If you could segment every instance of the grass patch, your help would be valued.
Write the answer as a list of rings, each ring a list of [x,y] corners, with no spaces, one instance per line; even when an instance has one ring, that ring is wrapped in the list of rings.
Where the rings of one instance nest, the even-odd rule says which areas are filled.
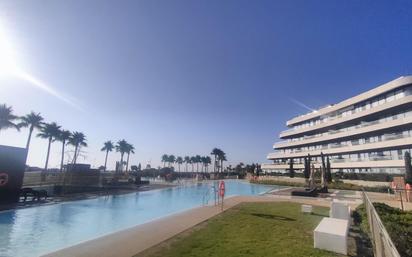
[[[237,257],[252,256],[256,257],[271,256],[292,257],[301,256],[323,257],[343,256],[333,253],[313,248],[313,231],[322,218],[328,215],[328,208],[314,207],[314,215],[302,214],[300,210],[300,204],[292,203],[245,203],[234,207],[219,215],[163,243],[135,256],[136,257],[187,257],[192,256],[201,257],[205,256]]]
[[[330,189],[345,190],[349,190],[360,191],[363,189],[366,191],[372,192],[376,192],[387,193],[389,188],[390,187],[381,186],[371,187],[361,186],[347,183],[339,182],[331,182],[333,183],[328,183],[328,188]],[[268,179],[266,180],[258,180],[260,181],[251,180],[250,183],[253,183],[267,185],[278,185],[282,186],[299,187],[304,187],[305,185],[304,183],[294,182],[283,181],[273,180]]]

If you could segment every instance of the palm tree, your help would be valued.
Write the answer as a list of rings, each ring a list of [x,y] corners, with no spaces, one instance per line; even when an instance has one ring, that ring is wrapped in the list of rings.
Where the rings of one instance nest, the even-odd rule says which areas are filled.
[[[190,157],[189,156],[185,156],[184,158],[185,166],[185,170],[187,173],[188,169],[188,165],[190,162]]]
[[[122,173],[123,169],[124,161],[123,162],[124,154],[127,152],[129,145],[124,139],[119,141],[118,141],[116,146],[116,150],[118,153],[119,151],[121,155],[120,166],[120,170]]]
[[[214,158],[214,167],[213,171],[216,172],[217,160],[217,156],[220,154],[221,150],[217,148],[214,148],[211,153],[212,156],[213,154]]]
[[[57,138],[61,143],[62,141],[62,150],[61,157],[60,172],[64,171],[63,170],[64,162],[65,146],[67,142],[70,138],[71,134],[71,132],[67,130],[60,130],[60,132]]]
[[[175,163],[176,159],[177,158],[173,155],[169,155],[168,159],[169,165],[169,167]]]
[[[115,147],[112,141],[109,140],[109,141],[104,142],[104,145],[102,149],[101,150],[101,151],[105,151],[106,152],[104,168],[104,171],[106,171],[107,165],[107,161],[109,152],[113,151],[113,150]]]
[[[192,166],[192,170],[190,171],[194,172],[194,163],[196,163],[196,158],[197,157],[193,156],[191,157],[190,158],[190,162]]]
[[[196,155],[195,158],[197,166],[197,172],[199,172],[199,163],[201,163],[201,156],[200,155]]]
[[[208,166],[211,162],[211,158],[209,156],[205,156],[203,157],[202,158],[202,163],[204,168],[206,168],[206,172],[208,172]]]
[[[201,167],[201,171],[204,172],[205,167],[205,163],[206,159],[205,158],[207,157],[203,156],[201,158],[201,162],[202,166]]]
[[[54,122],[49,124],[44,124],[44,125],[41,130],[41,132],[36,136],[46,139],[48,139],[48,145],[46,159],[45,166],[44,170],[47,171],[49,159],[50,152],[51,146],[52,141],[56,139],[59,135],[60,131],[60,126],[59,126]]]
[[[27,114],[26,116],[20,117],[21,123],[18,124],[20,128],[21,127],[29,127],[29,133],[26,145],[27,152],[29,149],[29,147],[33,131],[36,127],[36,129],[41,129],[42,125],[43,117],[38,113],[30,112],[32,113]]]
[[[132,154],[136,153],[134,151],[135,149],[133,145],[132,144],[128,144],[127,147],[127,152],[126,150],[127,156],[126,169],[126,173],[128,172],[129,160],[130,155],[132,152]]]
[[[169,156],[166,154],[162,155],[162,157],[163,166],[164,168],[169,159]]]
[[[178,165],[178,172],[180,172],[180,167],[183,162],[184,162],[183,158],[179,156],[179,157],[176,158],[176,162]]]
[[[18,130],[19,130],[19,125],[15,123],[13,121],[19,118],[13,114],[13,110],[12,107],[8,107],[7,105],[3,104],[1,105],[0,106],[0,131],[3,130],[10,128],[14,128]]]
[[[69,137],[69,143],[75,147],[73,160],[72,161],[73,165],[77,163],[77,159],[80,152],[82,146],[87,147],[86,138],[86,137],[83,133],[79,132],[73,132],[71,135],[70,139]]]
[[[226,161],[227,161],[226,156],[226,154],[221,150],[220,149],[220,153],[218,157],[218,158],[220,162],[220,169],[222,173],[223,171],[223,162]]]

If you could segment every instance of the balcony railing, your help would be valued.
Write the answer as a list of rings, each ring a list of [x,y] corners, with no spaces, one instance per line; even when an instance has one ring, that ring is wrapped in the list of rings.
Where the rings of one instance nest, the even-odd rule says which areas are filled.
[[[360,143],[356,141],[353,141],[349,144],[329,144],[328,147],[322,146],[322,147],[309,150],[304,150],[300,149],[294,150],[287,152],[274,151],[273,153],[284,153],[288,154],[293,153],[307,152],[310,153],[310,151],[317,150],[322,150],[333,149],[351,146],[364,145],[373,144],[379,142],[383,142],[404,138],[412,138],[411,136],[409,136],[401,134],[387,134],[383,136],[383,139],[373,142]]]
[[[363,122],[360,124],[356,126],[342,129],[336,130],[331,130],[325,133],[321,134],[312,135],[308,136],[302,136],[304,137],[297,140],[293,140],[287,141],[288,143],[291,142],[298,142],[313,139],[313,138],[326,136],[333,135],[343,132],[347,132],[352,130],[366,127],[374,125],[386,123],[388,121],[374,120],[376,121],[367,122]],[[290,129],[286,131],[290,131],[294,129]],[[391,119],[393,120],[397,119],[395,118]]]
[[[326,119],[321,120],[319,123],[315,123],[312,125],[307,126],[298,128],[294,128],[286,130],[281,132],[281,134],[298,130],[304,128],[315,126],[317,125],[326,123],[343,117],[348,117],[353,115],[359,113],[370,110],[362,107],[361,109],[355,109],[351,110],[349,115],[346,115],[344,116],[341,114],[335,116],[329,117]],[[402,98],[411,94],[405,94],[400,98]],[[395,115],[394,118],[395,119],[400,118]],[[391,102],[386,102],[382,104],[384,105]],[[377,105],[379,106],[383,105],[381,104]]]
[[[358,158],[354,159],[344,158],[331,158],[330,161],[332,164],[335,163],[348,163],[361,162],[380,161],[394,161],[403,160],[399,158],[393,158],[390,156],[374,156],[376,157],[371,157],[363,159]],[[289,162],[277,162],[275,163],[271,163],[274,165],[289,165]],[[295,160],[294,165],[302,165],[305,163],[296,161]],[[313,164],[321,164],[320,162],[316,161],[312,161]]]

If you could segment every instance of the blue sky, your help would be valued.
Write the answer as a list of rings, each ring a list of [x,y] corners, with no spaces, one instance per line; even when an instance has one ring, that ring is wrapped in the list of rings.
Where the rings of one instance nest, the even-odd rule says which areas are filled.
[[[159,165],[162,153],[179,155],[208,154],[213,147],[219,147],[227,153],[230,162],[263,162],[281,130],[285,129],[286,120],[307,110],[294,101],[299,101],[313,108],[339,101],[403,75],[411,74],[412,62],[412,3],[408,1],[248,1],[241,0],[215,1],[142,0],[138,1],[14,1],[2,0],[0,4],[0,23],[15,51],[19,67],[57,92],[60,98],[35,87],[28,80],[7,76],[0,77],[0,103],[12,105],[17,114],[25,114],[32,110],[39,112],[49,121],[55,121],[66,129],[84,132],[88,138],[87,159],[82,161],[98,166],[104,161],[104,154],[99,152],[103,141],[125,139],[134,144],[137,150],[132,159],[132,163]],[[46,141],[35,138],[29,157],[29,164],[43,166],[46,153]],[[19,133],[9,130],[0,134],[0,144],[24,146],[28,130]],[[60,143],[52,146],[51,167],[58,167]],[[119,158],[118,154],[112,154],[109,167]]]

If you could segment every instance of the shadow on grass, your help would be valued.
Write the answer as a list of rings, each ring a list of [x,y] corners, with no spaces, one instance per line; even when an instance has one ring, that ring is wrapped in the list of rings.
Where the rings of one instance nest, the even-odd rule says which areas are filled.
[[[296,219],[293,219],[291,218],[278,215],[269,214],[255,213],[251,213],[252,216],[254,216],[267,219],[281,220],[286,221],[296,221]]]
[[[324,217],[328,217],[330,216],[326,214],[322,214],[313,212],[310,214],[314,216]]]

